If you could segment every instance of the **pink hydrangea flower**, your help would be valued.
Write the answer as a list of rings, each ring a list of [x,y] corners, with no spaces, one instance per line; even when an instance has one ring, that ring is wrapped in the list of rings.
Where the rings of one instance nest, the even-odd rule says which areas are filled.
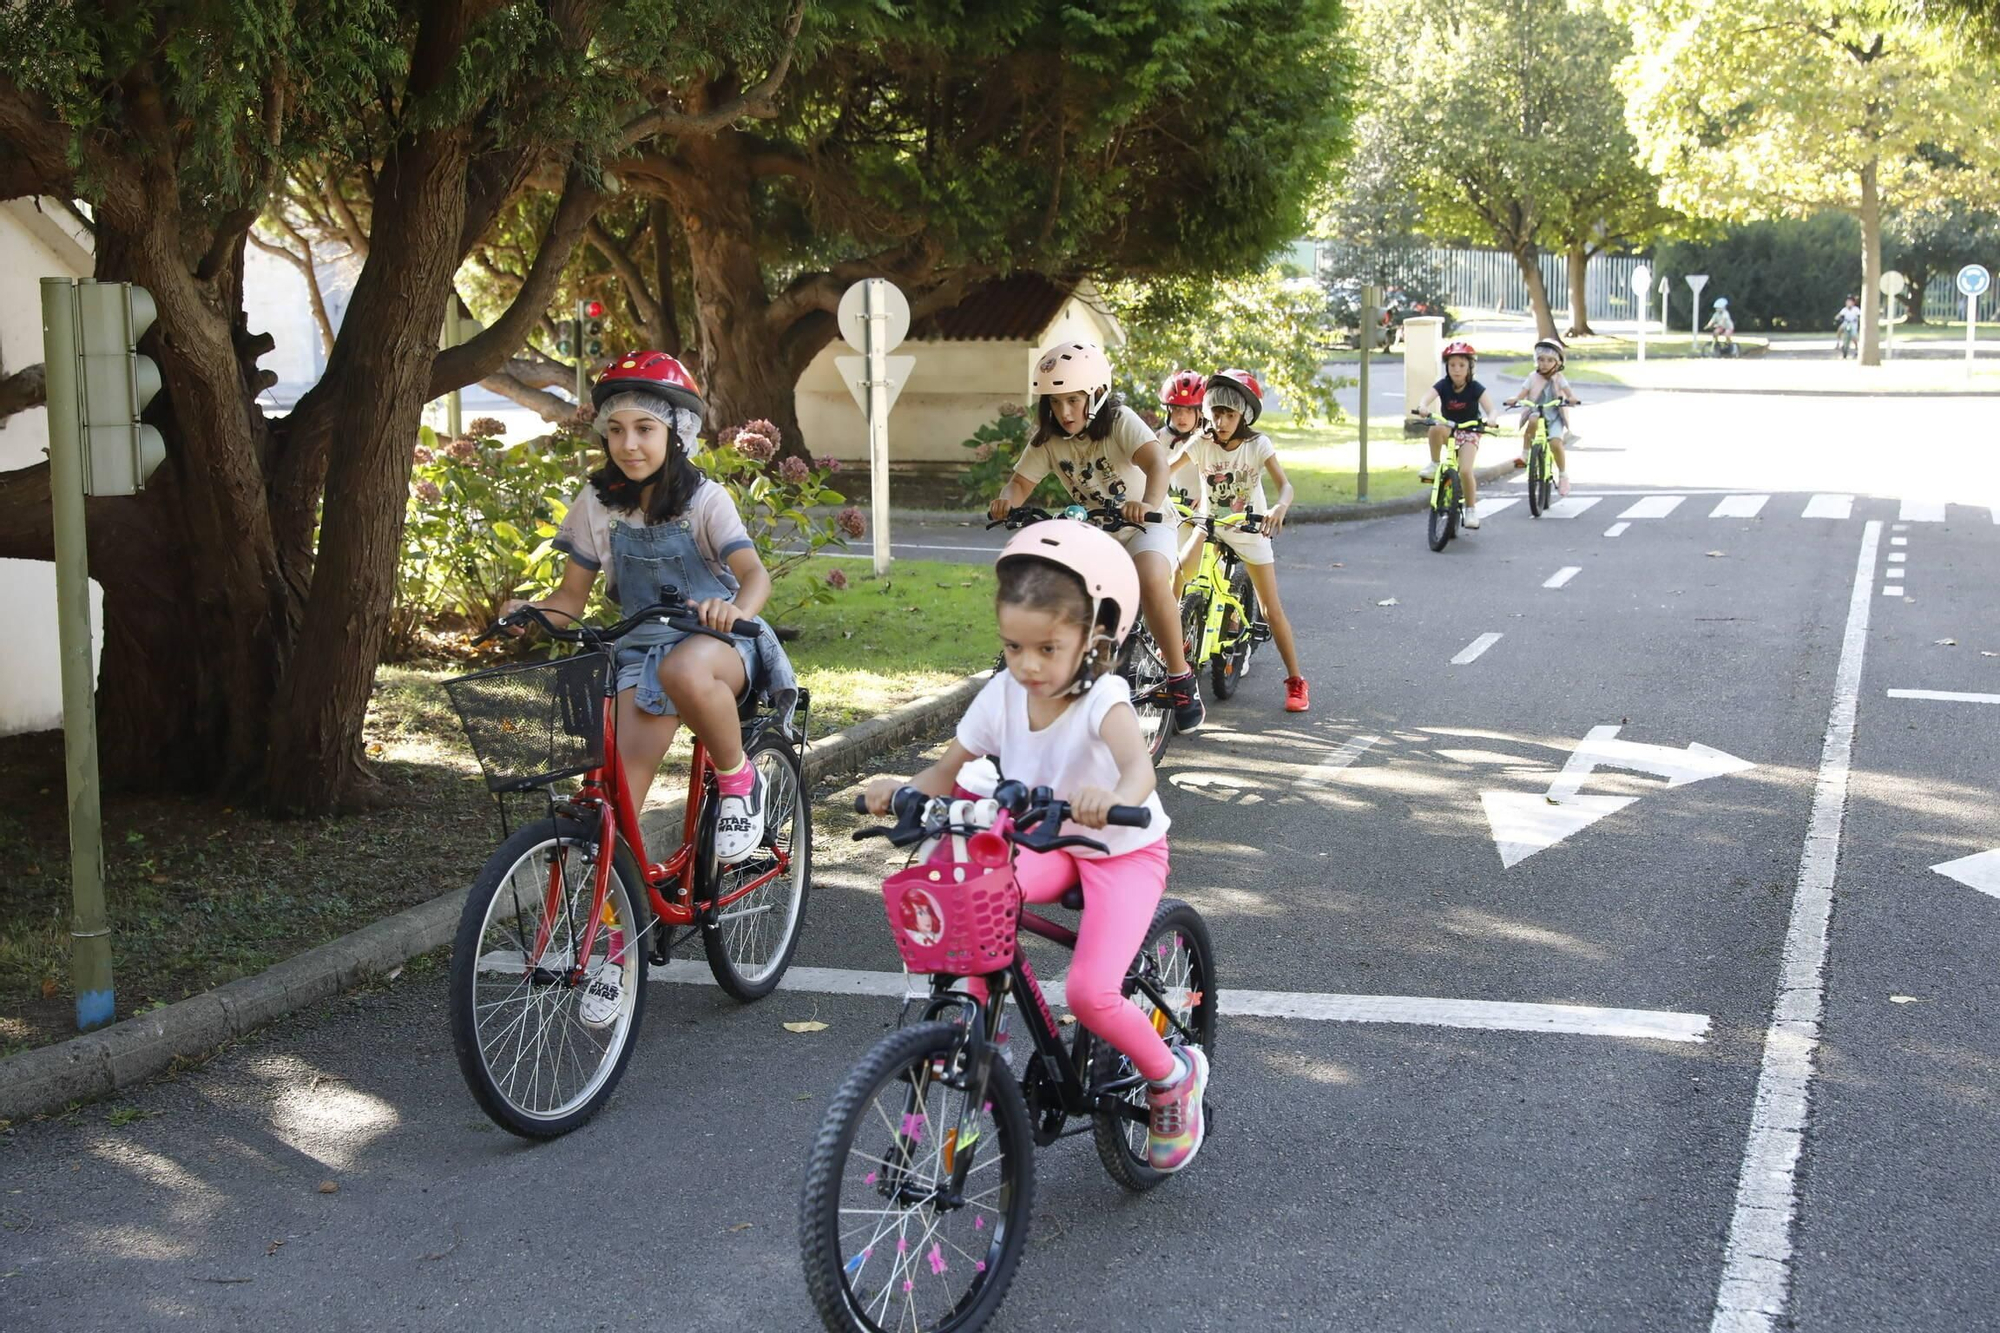
[[[850,505],[841,509],[836,516],[836,524],[845,535],[852,539],[858,539],[864,536],[867,530],[866,520],[858,508]]]
[[[427,478],[418,482],[416,489],[418,497],[426,503],[436,503],[442,500],[442,491],[436,483]]]
[[[990,441],[979,445],[973,451],[973,457],[975,461],[984,463],[994,457],[995,447]]]
[[[752,419],[744,424],[743,429],[762,436],[775,444],[782,439],[781,431],[771,421],[764,419]]]
[[[415,463],[421,465],[429,465],[435,461],[435,455],[432,450],[421,444],[414,446],[413,456]]]
[[[722,429],[715,435],[715,444],[719,447],[726,447],[733,444],[743,428],[738,426],[733,426]]]
[[[468,434],[477,439],[493,439],[505,434],[507,428],[502,420],[491,417],[481,417],[473,420],[468,427]]]
[[[849,581],[844,571],[836,568],[828,572],[826,576],[826,583],[836,591],[844,591],[848,586]]]
[[[447,447],[446,451],[450,457],[459,462],[470,462],[477,457],[477,446],[471,438],[461,437],[452,441]]]
[[[1009,402],[1001,405],[997,411],[1002,418],[1017,418],[1025,415],[1025,410],[1021,405]]]
[[[811,471],[805,460],[794,456],[783,458],[778,467],[779,477],[789,485],[800,485],[807,481]]]
[[[777,446],[772,439],[746,427],[736,435],[734,443],[737,450],[750,459],[761,462],[768,461],[776,454]]]
[[[823,456],[815,461],[815,467],[829,474],[834,474],[840,472],[842,464],[839,460],[831,456]]]

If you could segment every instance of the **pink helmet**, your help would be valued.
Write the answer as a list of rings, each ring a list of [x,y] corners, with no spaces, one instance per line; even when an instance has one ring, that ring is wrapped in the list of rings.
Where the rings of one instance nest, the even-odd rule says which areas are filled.
[[[1140,587],[1136,567],[1122,543],[1095,526],[1075,519],[1051,519],[1022,528],[1009,540],[996,561],[996,568],[1015,558],[1033,557],[1049,561],[1078,576],[1092,602],[1091,625],[1102,627],[1108,618],[1111,622],[1111,648],[1120,647],[1133,627],[1139,610]]]
[[[1111,393],[1113,376],[1112,366],[1103,350],[1095,344],[1080,342],[1051,345],[1038,356],[1032,382],[1032,393],[1038,397],[1055,394],[1086,393],[1088,415],[1093,419]]]

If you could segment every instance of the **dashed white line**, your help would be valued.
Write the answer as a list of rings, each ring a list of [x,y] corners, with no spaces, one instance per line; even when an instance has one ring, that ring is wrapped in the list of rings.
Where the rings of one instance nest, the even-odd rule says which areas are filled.
[[[1890,540],[1892,546],[1902,547],[1908,545],[1908,537],[1892,537]]]
[[[1887,558],[1889,562],[1901,564],[1907,561],[1907,553],[1899,551],[1889,553]]]
[[[1297,785],[1306,788],[1321,786],[1329,782],[1369,749],[1380,742],[1381,738],[1376,736],[1356,736],[1340,745],[1316,766],[1301,776]]]
[[[1686,497],[1681,495],[1649,495],[1636,502],[1618,516],[1622,519],[1666,518],[1683,503]]]
[[[1503,637],[1500,632],[1489,632],[1479,636],[1463,650],[1451,659],[1452,665],[1463,665],[1471,663],[1483,654]]]
[[[1830,912],[1841,838],[1881,522],[1874,519],[1865,524],[1836,675],[1836,683],[1786,937],[1777,998],[1765,1043],[1710,1333],[1764,1333],[1785,1321],[1793,1256],[1792,1227],[1797,1201],[1797,1174],[1807,1124],[1814,1057],[1820,1033]]]
[[[1631,523],[1622,521],[1612,524],[1603,535],[1608,538],[1614,538],[1621,535],[1630,528]]]
[[[1887,697],[1934,701],[2000,704],[2000,694],[1925,690],[1919,689],[1892,689],[1887,690]]]
[[[1543,583],[1542,587],[1546,589],[1558,589],[1564,586],[1577,574],[1581,572],[1581,567],[1570,566],[1562,568]]]
[[[1709,514],[1710,518],[1755,518],[1771,497],[1768,495],[1731,495],[1722,499]]]
[[[1803,518],[1825,518],[1845,520],[1851,517],[1855,497],[1851,495],[1829,494],[1815,494],[1809,500],[1802,514]]]
[[[1900,584],[1886,584],[1882,590],[1882,596],[1900,598],[1905,596],[1904,587]]]

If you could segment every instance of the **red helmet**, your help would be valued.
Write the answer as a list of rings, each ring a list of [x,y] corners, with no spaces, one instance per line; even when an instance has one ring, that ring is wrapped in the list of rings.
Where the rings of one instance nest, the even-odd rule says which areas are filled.
[[[1254,424],[1261,412],[1263,394],[1259,380],[1248,370],[1231,368],[1220,371],[1207,378],[1205,389],[1211,390],[1220,385],[1227,385],[1238,395],[1247,397],[1248,405],[1243,414],[1243,425],[1247,427]]]
[[[671,405],[689,410],[702,417],[705,410],[700,390],[692,376],[675,357],[661,351],[635,350],[614,358],[607,363],[592,388],[592,405],[600,408],[610,397],[627,392],[648,393],[663,399]]]
[[[1170,375],[1163,383],[1160,390],[1159,400],[1161,407],[1201,407],[1206,382],[1199,372],[1188,370],[1179,370]]]
[[[1454,356],[1464,356],[1469,360],[1476,361],[1476,352],[1473,346],[1467,341],[1461,339],[1452,341],[1445,346],[1441,354],[1441,359],[1447,359]]]

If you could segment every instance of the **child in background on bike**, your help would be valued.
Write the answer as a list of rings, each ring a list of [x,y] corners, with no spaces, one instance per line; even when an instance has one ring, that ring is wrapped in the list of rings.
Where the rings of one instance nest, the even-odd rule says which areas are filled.
[[[1560,429],[1549,433],[1549,444],[1557,469],[1557,489],[1565,498],[1569,492],[1566,468],[1566,444],[1575,444],[1580,437],[1570,428],[1568,407],[1580,404],[1564,374],[1566,359],[1560,343],[1544,339],[1534,345],[1536,368],[1517,395],[1504,405],[1522,404],[1519,422],[1522,431],[1520,452],[1515,461],[1516,468],[1526,468],[1526,455],[1543,420],[1538,405],[1548,401],[1559,401],[1564,405],[1559,411]]]
[[[1712,334],[1712,345],[1717,354],[1733,354],[1735,350],[1734,338],[1735,324],[1726,298],[1719,297],[1713,302],[1711,318],[1706,327]]]
[[[1166,506],[1171,466],[1167,452],[1141,418],[1112,391],[1112,364],[1095,344],[1076,342],[1051,346],[1038,358],[1031,388],[1036,397],[1036,429],[1006,485],[988,508],[996,522],[1025,502],[1041,479],[1054,470],[1078,505],[1118,511],[1132,526],[1112,534],[1131,555],[1140,579],[1143,615],[1161,654],[1167,676],[1158,698],[1172,710],[1177,728],[1186,732],[1200,725],[1205,714],[1194,673],[1186,659],[1174,589],[1180,519]],[[1160,522],[1147,523],[1148,513],[1162,513]]]
[[[1456,339],[1442,350],[1446,375],[1435,383],[1422,404],[1411,409],[1412,416],[1428,416],[1435,407],[1446,422],[1460,423],[1478,420],[1492,423],[1496,413],[1489,391],[1473,377],[1477,354],[1471,343]],[[1464,496],[1463,523],[1468,530],[1481,526],[1475,510],[1477,443],[1460,445],[1460,473]],[[1430,464],[1419,473],[1419,481],[1429,482],[1435,479],[1442,450],[1450,432],[1447,426],[1432,425],[1428,433]]]
[[[1836,316],[1837,346],[1843,357],[1849,354],[1857,344],[1862,315],[1857,296],[1850,295]]]
[[[697,385],[678,360],[660,351],[635,351],[613,360],[593,387],[592,399],[608,459],[574,500],[552,545],[570,558],[557,591],[534,605],[577,620],[600,571],[626,616],[660,600],[669,585],[697,609],[701,624],[726,634],[737,621],[754,617],[770,595],[771,583],[728,491],[696,469],[691,460],[705,413]],[[764,833],[763,780],[746,758],[737,703],[751,677],[756,647],[747,639],[729,642],[649,623],[623,639],[618,654],[617,740],[636,806],[640,808],[683,717],[708,750],[719,792],[715,851],[724,864],[740,863],[755,851]]]
[[[1091,836],[1109,848],[1106,854],[1082,848],[1017,854],[1016,875],[1025,902],[1053,903],[1080,880],[1085,896],[1074,958],[1066,979],[1067,1005],[1085,1027],[1126,1056],[1149,1083],[1148,1161],[1157,1171],[1176,1172],[1191,1162],[1204,1142],[1207,1059],[1198,1047],[1169,1048],[1141,1009],[1121,992],[1124,978],[1149,929],[1168,875],[1167,817],[1158,799],[1153,768],[1125,680],[1110,669],[1137,616],[1140,586],[1134,563],[1116,538],[1082,522],[1057,519],[1023,528],[1008,542],[997,562],[996,616],[1006,670],[993,676],[972,703],[942,757],[908,783],[932,796],[951,795],[963,765],[980,756],[994,756],[1004,777],[1051,790],[1073,810],[1063,834]],[[879,816],[890,812],[898,780],[878,777],[866,788],[867,807]],[[1152,813],[1146,829],[1107,826],[1112,805],[1142,805]]]
[[[1280,534],[1295,493],[1278,459],[1273,441],[1253,428],[1261,412],[1261,386],[1251,372],[1230,368],[1211,375],[1205,384],[1204,407],[1214,429],[1194,438],[1188,456],[1204,482],[1201,513],[1248,512],[1263,514],[1262,533],[1248,533],[1236,527],[1216,527],[1215,536],[1242,560],[1286,668],[1285,707],[1290,713],[1309,710],[1309,691],[1297,653],[1292,627],[1279,599],[1272,539]],[[1277,504],[1267,505],[1263,480],[1267,473],[1278,488]],[[1197,541],[1192,557],[1199,561],[1201,544]]]

